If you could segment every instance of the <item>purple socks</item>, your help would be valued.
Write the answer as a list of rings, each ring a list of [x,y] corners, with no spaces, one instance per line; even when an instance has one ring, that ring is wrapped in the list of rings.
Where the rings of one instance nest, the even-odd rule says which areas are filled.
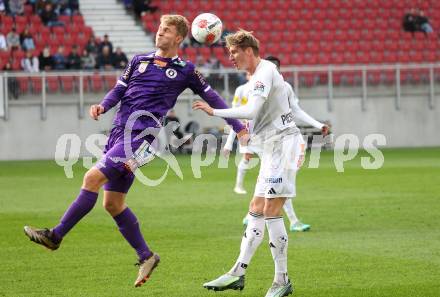
[[[140,229],[139,224],[136,217],[132,211],[128,207],[121,212],[121,213],[114,217],[114,221],[115,220],[119,228],[119,230],[124,237],[129,243],[136,251],[138,255],[140,262],[149,258],[153,254],[148,247],[141,233]]]
[[[81,189],[80,193],[77,198],[70,206],[61,219],[60,223],[52,230],[56,241],[60,241],[74,226],[77,223],[88,213],[92,210],[97,201],[98,193],[93,192],[83,189]]]

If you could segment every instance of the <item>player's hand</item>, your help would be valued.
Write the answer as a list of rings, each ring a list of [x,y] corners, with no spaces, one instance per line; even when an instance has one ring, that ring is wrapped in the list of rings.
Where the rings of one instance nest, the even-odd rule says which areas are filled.
[[[246,153],[245,152],[244,157],[246,161],[250,161],[252,159],[253,155],[252,153]]]
[[[205,112],[209,115],[212,116],[213,114],[213,109],[210,105],[205,102],[201,101],[198,100],[193,103],[192,108],[195,110],[201,110]]]
[[[97,105],[93,105],[91,106],[89,111],[90,117],[94,119],[94,120],[98,120],[99,116],[104,113],[104,107],[98,104]]]
[[[321,132],[323,136],[327,136],[328,135],[330,130],[328,125],[324,125],[321,129]]]
[[[239,141],[240,145],[245,146],[247,146],[250,139],[250,137],[249,133],[247,129],[243,129],[237,134]]]
[[[227,149],[223,149],[223,154],[226,158],[227,157],[230,155],[231,151],[232,150]]]

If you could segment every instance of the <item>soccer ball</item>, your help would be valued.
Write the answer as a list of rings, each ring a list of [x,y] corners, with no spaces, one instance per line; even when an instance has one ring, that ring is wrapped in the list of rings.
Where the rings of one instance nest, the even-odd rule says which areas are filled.
[[[208,45],[212,44],[216,42],[220,39],[222,32],[222,22],[216,15],[209,13],[204,13],[199,15],[193,20],[191,28],[191,32],[196,41],[200,43]]]

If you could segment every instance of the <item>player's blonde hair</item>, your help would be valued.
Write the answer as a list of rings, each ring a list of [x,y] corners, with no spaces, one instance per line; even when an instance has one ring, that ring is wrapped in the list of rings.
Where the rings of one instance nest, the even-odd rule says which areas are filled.
[[[162,15],[160,19],[160,23],[164,23],[167,25],[171,25],[175,26],[178,34],[184,38],[187,36],[189,29],[189,23],[187,19],[184,16],[180,15]]]
[[[258,39],[252,34],[253,32],[248,31],[241,29],[235,33],[226,36],[226,47],[229,48],[232,46],[236,46],[244,50],[245,49],[249,47],[252,48],[254,55],[257,56],[259,55],[259,47],[260,47]]]

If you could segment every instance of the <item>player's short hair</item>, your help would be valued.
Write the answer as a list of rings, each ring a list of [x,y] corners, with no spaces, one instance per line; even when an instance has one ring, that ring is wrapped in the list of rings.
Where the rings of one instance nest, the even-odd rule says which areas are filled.
[[[279,68],[281,66],[281,62],[279,58],[274,56],[270,56],[272,55],[268,56],[264,59],[267,60],[273,63]]]
[[[237,32],[226,36],[226,45],[229,49],[232,46],[236,46],[244,50],[245,49],[250,47],[253,51],[254,55],[257,56],[259,55],[259,42],[257,38],[253,36],[252,32],[247,31],[240,28]]]
[[[189,23],[187,19],[184,16],[180,15],[162,15],[160,19],[160,22],[168,25],[172,25],[176,27],[177,33],[184,38],[187,36],[189,29]]]

